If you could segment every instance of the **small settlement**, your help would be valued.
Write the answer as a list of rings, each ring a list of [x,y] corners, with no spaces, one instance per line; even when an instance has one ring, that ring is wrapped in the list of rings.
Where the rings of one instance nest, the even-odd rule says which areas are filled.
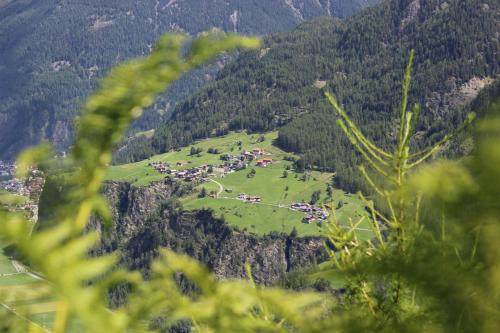
[[[251,151],[245,151],[239,155],[223,154],[219,158],[224,162],[218,166],[210,165],[203,165],[178,171],[171,168],[171,164],[164,162],[157,161],[148,163],[148,166],[163,174],[173,175],[177,179],[185,180],[190,182],[195,181],[206,181],[206,177],[214,176],[216,171],[223,176],[246,168],[250,162],[257,158],[264,156],[266,153],[262,148],[255,148]],[[256,161],[256,166],[265,167],[273,163],[273,160],[269,158],[263,158],[263,159]],[[179,161],[174,164],[178,167],[188,164],[187,162]]]
[[[309,224],[316,220],[322,221],[326,220],[328,218],[329,214],[327,211],[319,207],[316,207],[307,203],[294,203],[289,207],[293,210],[302,212],[306,213],[306,214],[303,219],[303,223]]]
[[[202,181],[207,181],[207,177],[213,176],[213,165],[203,165],[199,166],[190,168],[175,172],[173,176],[177,179],[180,179],[189,182]]]
[[[15,165],[12,163],[7,162],[5,161],[1,161],[0,159],[0,180],[5,179],[11,178],[15,171]]]
[[[213,176],[213,165],[203,165],[182,170],[176,170],[171,168],[169,163],[159,162],[152,162],[148,164],[148,165],[160,173],[165,174],[171,175],[175,178],[189,182],[200,181],[206,181],[208,176]],[[178,163],[175,165],[183,165],[182,162]]]
[[[309,224],[315,221],[323,221],[327,219],[329,215],[327,211],[322,208],[313,206],[313,205],[306,203],[294,203],[288,207],[289,209],[306,213],[303,219],[303,223]],[[243,193],[240,193],[237,198],[238,200],[249,203],[258,203],[262,202],[261,196],[254,196]],[[284,208],[288,206],[282,206]]]
[[[169,163],[161,162],[157,161],[155,162],[150,162],[148,165],[160,173],[165,174],[170,174],[172,170]]]
[[[27,214],[29,218],[36,218],[38,215],[38,201],[44,186],[45,179],[43,173],[35,168],[30,170],[26,179],[22,180],[16,178],[15,173],[17,168],[15,164],[3,161],[0,161],[0,188],[5,190],[15,195],[26,198],[26,200],[22,200],[14,207],[10,207],[9,210],[23,211]]]
[[[248,164],[257,158],[267,155],[264,149],[259,148],[255,148],[250,151],[245,151],[238,155],[225,154],[220,157],[225,162],[219,166],[225,174],[231,173],[237,171],[244,169],[248,166]],[[272,159],[268,158],[263,158],[255,162],[255,165],[261,167],[266,167],[273,163]]]

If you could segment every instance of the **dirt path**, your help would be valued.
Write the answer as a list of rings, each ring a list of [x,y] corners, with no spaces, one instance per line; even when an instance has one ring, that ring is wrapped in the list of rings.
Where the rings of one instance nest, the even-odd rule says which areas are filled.
[[[211,178],[209,180],[214,183],[218,185],[219,186],[219,190],[217,194],[217,196],[218,198],[223,191],[224,191],[224,188],[222,184]]]

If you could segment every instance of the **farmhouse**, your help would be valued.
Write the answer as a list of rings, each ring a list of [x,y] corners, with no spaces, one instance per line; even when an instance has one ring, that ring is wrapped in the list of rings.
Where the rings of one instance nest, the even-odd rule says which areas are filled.
[[[269,158],[264,158],[266,159],[263,159],[256,161],[256,166],[264,167],[268,167],[267,166],[272,164],[273,162],[273,160]]]
[[[259,148],[254,148],[252,151],[253,155],[256,156],[261,156],[265,154],[265,151],[263,149]]]
[[[303,212],[307,212],[311,211],[311,205],[307,203],[293,203],[291,206],[292,209],[295,210],[301,211]]]
[[[176,175],[177,178],[182,178],[187,177],[185,176],[189,173],[186,171],[179,171],[181,172],[177,172]]]
[[[260,202],[262,201],[260,196],[251,196],[244,193],[240,193],[238,196],[238,199],[249,203],[255,203]]]
[[[247,202],[252,203],[261,202],[261,197],[257,196],[247,196],[246,201]]]
[[[323,209],[319,207],[315,207],[307,203],[294,203],[289,207],[293,210],[300,211],[306,213],[307,213],[304,218],[303,221],[305,223],[310,223],[315,220],[325,220],[329,217],[329,213]]]
[[[314,221],[314,216],[310,214],[308,214],[302,219],[303,223],[310,224]]]
[[[252,152],[246,151],[244,151],[243,156],[247,159],[251,161],[253,160],[255,156]]]

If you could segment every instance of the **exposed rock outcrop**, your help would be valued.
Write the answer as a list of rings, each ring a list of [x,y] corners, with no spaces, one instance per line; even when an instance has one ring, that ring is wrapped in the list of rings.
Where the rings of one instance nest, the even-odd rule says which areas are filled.
[[[103,238],[101,247],[96,253],[121,249],[123,263],[132,269],[141,269],[147,276],[149,261],[156,256],[161,246],[185,253],[203,262],[220,278],[246,278],[245,266],[247,262],[251,265],[255,280],[260,283],[268,284],[274,281],[284,272],[306,267],[315,263],[324,261],[327,257],[322,244],[322,240],[318,238],[298,238],[282,234],[276,234],[265,236],[257,236],[235,230],[221,220],[214,217],[211,211],[184,212],[176,208],[172,198],[184,190],[181,184],[167,180],[147,187],[136,188],[127,183],[109,182],[104,185],[104,192],[110,204],[115,222],[111,230],[105,230],[97,218],[91,221],[92,227],[102,230]]]

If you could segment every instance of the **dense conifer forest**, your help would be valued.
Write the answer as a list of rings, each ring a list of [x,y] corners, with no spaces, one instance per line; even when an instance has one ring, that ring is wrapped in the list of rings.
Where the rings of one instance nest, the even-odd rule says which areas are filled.
[[[160,36],[166,32],[182,32],[192,36],[212,28],[219,28],[225,31],[256,35],[260,35],[293,29],[298,23],[314,17],[328,15],[343,17],[355,13],[361,8],[377,0],[340,1],[326,0],[266,1],[232,0],[228,1],[186,0],[179,1],[161,0],[136,1],[132,0],[45,0],[27,1],[5,0],[0,2],[0,158],[13,158],[20,148],[46,140],[54,143],[59,150],[66,150],[73,140],[74,122],[81,104],[96,87],[97,80],[105,76],[112,67],[132,58],[147,55]],[[228,55],[222,55],[215,64],[195,71],[178,82],[149,109],[141,119],[135,122],[133,131],[152,128],[182,98],[195,91],[214,75],[228,60]]]
[[[365,10],[361,15],[343,21],[325,18],[303,24],[292,32],[277,34],[265,39],[265,45],[259,50],[245,52],[221,71],[216,79],[178,106],[169,120],[156,131],[152,142],[155,152],[164,152],[176,147],[190,144],[193,140],[242,129],[256,132],[280,129],[277,145],[288,150],[301,153],[302,157],[297,164],[297,168],[318,168],[337,172],[339,184],[348,189],[357,188],[353,168],[359,159],[335,123],[335,115],[324,100],[323,91],[330,91],[336,95],[348,113],[374,141],[386,147],[394,142],[392,118],[399,106],[401,87],[399,80],[410,49],[415,49],[415,75],[412,84],[411,102],[422,103],[422,120],[418,128],[419,134],[412,144],[419,146],[432,142],[458,124],[464,117],[463,109],[474,95],[497,76],[499,68],[498,5],[497,1],[419,1],[417,9],[410,0],[391,0]],[[123,149],[117,161],[128,161],[145,155]],[[138,151],[148,151],[146,142],[140,142]]]

